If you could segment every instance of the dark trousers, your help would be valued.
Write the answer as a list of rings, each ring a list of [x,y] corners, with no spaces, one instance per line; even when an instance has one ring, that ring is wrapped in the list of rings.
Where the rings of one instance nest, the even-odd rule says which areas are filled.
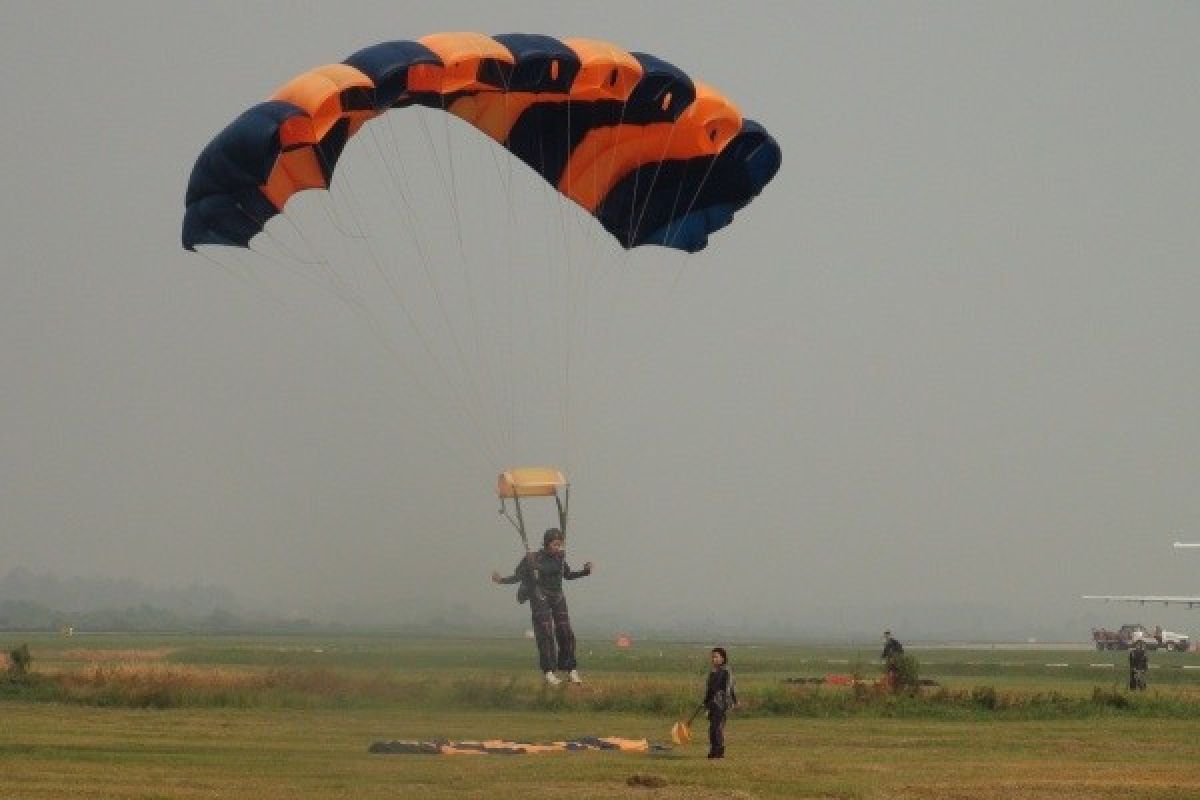
[[[708,734],[710,746],[709,757],[723,757],[725,750],[724,728],[726,719],[726,711],[710,706],[708,713],[709,724],[708,729]]]
[[[571,627],[565,595],[560,592],[540,591],[530,598],[533,628],[538,648],[540,669],[544,672],[555,670],[571,670],[576,668],[576,643],[575,636]]]

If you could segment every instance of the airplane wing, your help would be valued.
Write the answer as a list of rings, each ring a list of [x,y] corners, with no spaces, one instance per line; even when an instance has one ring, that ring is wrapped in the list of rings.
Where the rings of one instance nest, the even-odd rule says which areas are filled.
[[[1146,604],[1179,605],[1185,605],[1189,608],[1200,608],[1200,597],[1176,596],[1140,596],[1126,595],[1124,596],[1082,596],[1082,599],[1088,599]]]

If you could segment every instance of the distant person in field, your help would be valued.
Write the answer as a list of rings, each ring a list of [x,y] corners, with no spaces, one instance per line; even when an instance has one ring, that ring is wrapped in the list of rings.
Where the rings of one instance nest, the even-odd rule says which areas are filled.
[[[885,672],[885,679],[889,688],[894,688],[897,684],[899,676],[898,658],[903,655],[904,651],[902,644],[892,635],[891,630],[883,632],[884,645],[880,658],[884,662]]]
[[[709,724],[708,732],[710,748],[707,758],[718,759],[725,757],[725,747],[724,728],[728,711],[737,705],[737,696],[733,677],[728,665],[727,651],[722,647],[714,647],[710,653],[711,668],[707,678],[703,706],[707,709]]]
[[[586,562],[581,570],[573,572],[565,560],[565,542],[563,532],[556,527],[545,531],[542,549],[529,554],[518,563],[512,575],[505,577],[494,571],[490,577],[495,584],[520,584],[517,597],[519,603],[529,600],[533,627],[538,649],[540,668],[549,686],[562,683],[555,670],[567,672],[569,682],[577,684],[582,683],[576,660],[576,640],[571,626],[562,580],[572,580],[590,575],[593,569],[592,561]]]
[[[1130,671],[1129,686],[1130,690],[1145,690],[1147,685],[1148,657],[1144,643],[1140,639],[1129,652],[1129,663]]]

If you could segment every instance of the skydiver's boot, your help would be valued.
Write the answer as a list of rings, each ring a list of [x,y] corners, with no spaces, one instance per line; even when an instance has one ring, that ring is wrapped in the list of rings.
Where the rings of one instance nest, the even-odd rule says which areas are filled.
[[[576,669],[571,669],[568,676],[570,682],[573,684],[582,684],[583,682],[581,677]]]
[[[553,671],[545,671],[545,680],[548,685],[553,686],[559,686],[562,682]]]

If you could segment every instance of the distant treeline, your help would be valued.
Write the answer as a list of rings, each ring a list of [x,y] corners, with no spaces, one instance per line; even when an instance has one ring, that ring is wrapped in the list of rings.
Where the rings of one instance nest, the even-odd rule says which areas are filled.
[[[100,609],[89,611],[67,611],[24,600],[0,600],[0,630],[15,631],[69,631],[234,633],[255,632],[303,633],[330,629],[329,625],[321,625],[309,620],[248,620],[218,608],[204,615],[187,615],[145,604],[140,604],[123,608]]]
[[[194,585],[181,588],[155,588],[131,579],[61,578],[51,574],[37,574],[19,567],[11,570],[0,580],[0,630],[19,631],[80,631],[236,633],[247,632],[310,632],[330,629],[306,619],[289,620],[269,619],[242,613],[229,590],[218,587]]]

